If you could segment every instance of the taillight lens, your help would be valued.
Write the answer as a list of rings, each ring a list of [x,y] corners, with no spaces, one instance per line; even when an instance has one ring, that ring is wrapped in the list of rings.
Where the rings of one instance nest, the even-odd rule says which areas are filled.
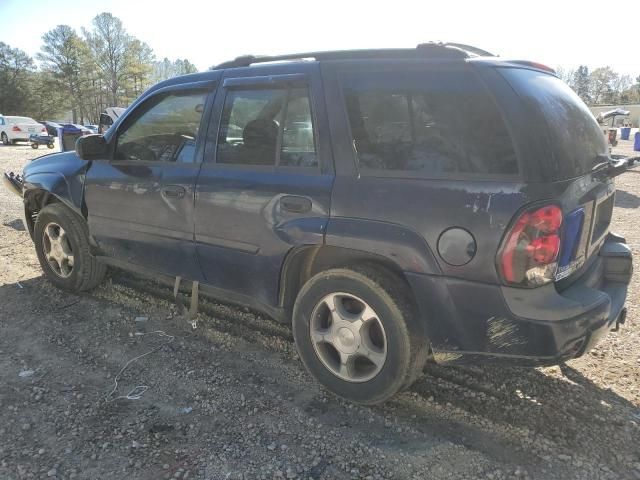
[[[516,286],[532,287],[542,285],[553,280],[556,271],[558,254],[560,249],[560,229],[563,219],[561,209],[555,205],[549,205],[533,211],[528,211],[521,214],[511,228],[505,239],[499,255],[499,268],[505,282]]]
[[[12,129],[12,131],[16,132],[20,132],[22,130],[17,126],[13,126]]]
[[[41,132],[46,133],[47,133],[47,131],[45,127],[42,127]]]

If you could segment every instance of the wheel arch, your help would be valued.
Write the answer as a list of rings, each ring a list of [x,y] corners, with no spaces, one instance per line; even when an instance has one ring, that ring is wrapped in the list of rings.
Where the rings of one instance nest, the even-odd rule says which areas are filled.
[[[289,251],[283,263],[279,281],[279,306],[290,315],[298,293],[304,284],[316,273],[330,268],[347,267],[365,264],[371,265],[396,276],[404,283],[421,317],[426,317],[425,312],[421,311],[416,293],[406,274],[413,273],[431,276],[443,274],[438,263],[424,238],[414,231],[400,225],[383,222],[350,218],[331,218],[328,224],[324,243],[320,245],[308,245],[296,247]],[[428,334],[430,326],[423,325]]]
[[[24,208],[24,215],[26,226],[33,239],[35,221],[39,212],[45,207],[53,203],[59,203],[63,205],[85,222],[86,222],[86,209],[79,199],[75,199],[61,174],[48,174],[46,175],[38,174],[35,179],[30,177],[28,182],[25,182],[25,191],[23,196]],[[56,180],[56,176],[60,177],[63,180]]]
[[[404,272],[434,275],[442,274],[440,267],[424,238],[416,232],[406,227],[391,223],[354,218],[334,217],[329,220],[323,245],[309,245],[297,247],[291,250],[285,258],[281,272],[279,294],[279,305],[290,310],[300,289],[309,278],[323,269],[345,266],[361,263],[372,263],[395,273],[409,285]]]
[[[396,276],[404,282],[412,295],[413,293],[400,265],[391,259],[378,254],[361,250],[343,247],[326,245],[309,245],[295,248],[290,251],[284,261],[280,277],[279,300],[279,306],[283,308],[290,313],[299,291],[306,282],[316,274],[327,269],[343,267],[351,267],[364,264],[373,266]]]

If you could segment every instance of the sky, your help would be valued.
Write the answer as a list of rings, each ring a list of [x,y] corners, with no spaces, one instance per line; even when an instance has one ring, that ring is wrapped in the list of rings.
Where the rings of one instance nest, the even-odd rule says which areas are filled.
[[[431,40],[464,43],[476,46],[505,58],[533,60],[550,66],[571,69],[583,64],[593,68],[608,65],[621,74],[640,75],[640,0],[618,0],[614,2],[561,0],[511,1],[486,0],[466,1],[393,0],[377,1],[342,0],[302,1],[228,0],[223,2],[187,0],[172,1],[122,0],[0,0],[0,40],[33,56],[40,48],[42,34],[60,24],[67,24],[77,29],[90,27],[91,19],[100,12],[108,11],[121,19],[128,32],[151,46],[158,58],[187,58],[201,70],[243,54],[277,54],[335,49],[411,47]],[[606,31],[612,25],[617,34]]]

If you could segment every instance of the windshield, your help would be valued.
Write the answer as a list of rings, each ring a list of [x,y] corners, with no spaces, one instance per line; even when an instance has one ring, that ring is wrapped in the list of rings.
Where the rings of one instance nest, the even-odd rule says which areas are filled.
[[[603,131],[599,127],[594,117],[582,100],[563,81],[552,75],[537,71],[519,68],[501,68],[501,72],[524,102],[531,127],[538,123],[547,125],[547,137],[536,139],[548,145],[546,150],[551,157],[546,163],[553,171],[554,177],[560,179],[577,177],[590,172],[594,166],[602,162],[600,155],[606,155],[608,151]],[[538,129],[531,128],[532,132]]]
[[[6,117],[7,121],[7,123],[11,125],[18,124],[32,124],[39,123],[34,120],[34,119],[27,117]]]

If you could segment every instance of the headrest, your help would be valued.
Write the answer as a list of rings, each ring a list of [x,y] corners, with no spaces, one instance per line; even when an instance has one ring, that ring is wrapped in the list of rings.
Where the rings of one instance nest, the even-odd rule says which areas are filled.
[[[253,148],[268,147],[275,148],[277,142],[278,130],[278,126],[275,121],[267,119],[258,119],[248,122],[243,131],[243,139],[245,147]]]

